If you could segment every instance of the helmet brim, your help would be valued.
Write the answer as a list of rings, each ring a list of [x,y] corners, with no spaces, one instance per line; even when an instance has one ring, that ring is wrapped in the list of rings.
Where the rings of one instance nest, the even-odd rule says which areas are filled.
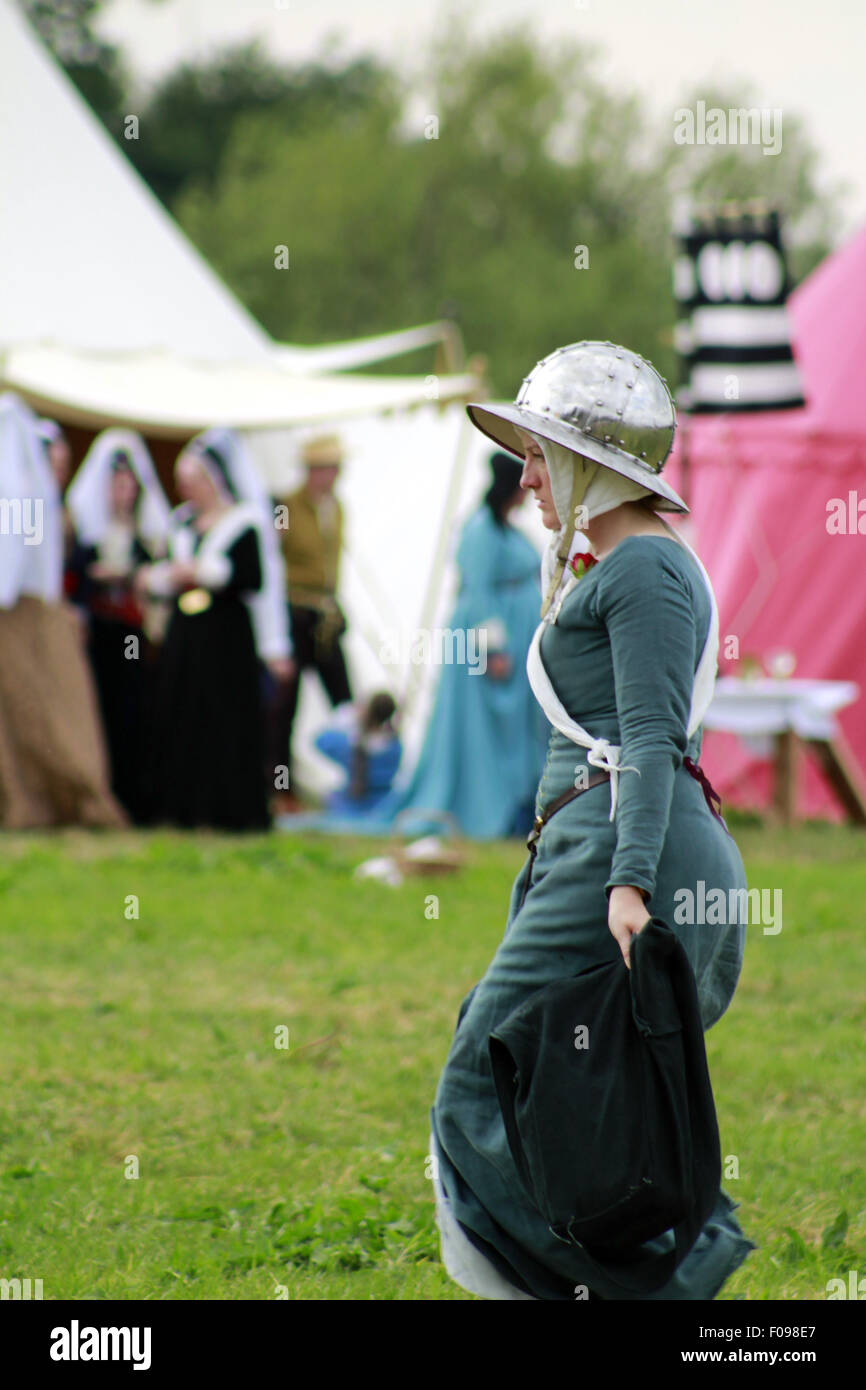
[[[466,407],[470,420],[487,437],[522,460],[526,455],[516,427],[550,440],[643,486],[658,497],[658,510],[688,514],[689,508],[680,496],[652,468],[616,447],[597,440],[556,417],[541,415],[515,403],[469,403]]]

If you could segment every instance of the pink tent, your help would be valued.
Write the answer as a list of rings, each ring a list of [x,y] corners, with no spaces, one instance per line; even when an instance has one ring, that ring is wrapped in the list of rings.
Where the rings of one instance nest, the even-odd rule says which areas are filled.
[[[866,229],[815,269],[789,299],[793,347],[804,383],[807,406],[785,411],[682,417],[675,451],[664,472],[678,491],[688,487],[691,511],[688,532],[712,577],[720,612],[720,674],[736,675],[749,655],[762,660],[780,648],[796,655],[796,677],[856,681],[862,697],[840,713],[839,723],[862,774],[866,775],[866,444]],[[725,802],[765,808],[772,792],[772,768],[767,760],[757,760],[734,736],[706,731],[701,762]],[[807,758],[800,782],[799,814],[841,819],[841,812],[813,758]],[[725,661],[725,637],[738,638],[740,662]]]

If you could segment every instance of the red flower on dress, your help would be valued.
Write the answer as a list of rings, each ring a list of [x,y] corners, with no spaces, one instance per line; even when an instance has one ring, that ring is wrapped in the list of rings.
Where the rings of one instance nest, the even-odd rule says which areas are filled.
[[[590,568],[599,562],[592,554],[580,552],[575,554],[570,561],[570,566],[573,572],[578,578],[582,577]]]

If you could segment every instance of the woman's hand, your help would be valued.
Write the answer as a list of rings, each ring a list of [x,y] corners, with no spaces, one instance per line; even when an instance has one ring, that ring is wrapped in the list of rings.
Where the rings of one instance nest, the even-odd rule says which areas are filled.
[[[610,890],[609,902],[608,925],[621,950],[626,967],[630,968],[629,954],[631,938],[639,932],[650,919],[651,915],[646,909],[642,890],[630,885],[617,885]]]
[[[487,657],[486,674],[492,680],[508,680],[512,670],[511,658],[505,653],[495,653]]]
[[[269,671],[276,681],[282,684],[288,683],[295,675],[297,671],[296,663],[289,657],[268,659],[265,663]]]
[[[134,571],[133,580],[133,589],[139,600],[146,600],[150,597],[149,584],[151,571],[156,567],[152,565],[142,565]]]
[[[185,561],[176,561],[171,564],[170,576],[174,587],[179,590],[197,585],[197,574],[195,565],[191,562]]]

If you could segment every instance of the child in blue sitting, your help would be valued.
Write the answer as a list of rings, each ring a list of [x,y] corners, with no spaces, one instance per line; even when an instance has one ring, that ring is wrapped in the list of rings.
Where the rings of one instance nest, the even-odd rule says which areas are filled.
[[[320,752],[343,768],[348,777],[344,787],[332,793],[328,800],[328,814],[343,818],[366,817],[376,809],[390,790],[402,757],[402,745],[395,729],[396,703],[388,692],[376,692],[365,703],[357,706],[348,702],[337,707],[330,725],[317,736],[314,743]]]

